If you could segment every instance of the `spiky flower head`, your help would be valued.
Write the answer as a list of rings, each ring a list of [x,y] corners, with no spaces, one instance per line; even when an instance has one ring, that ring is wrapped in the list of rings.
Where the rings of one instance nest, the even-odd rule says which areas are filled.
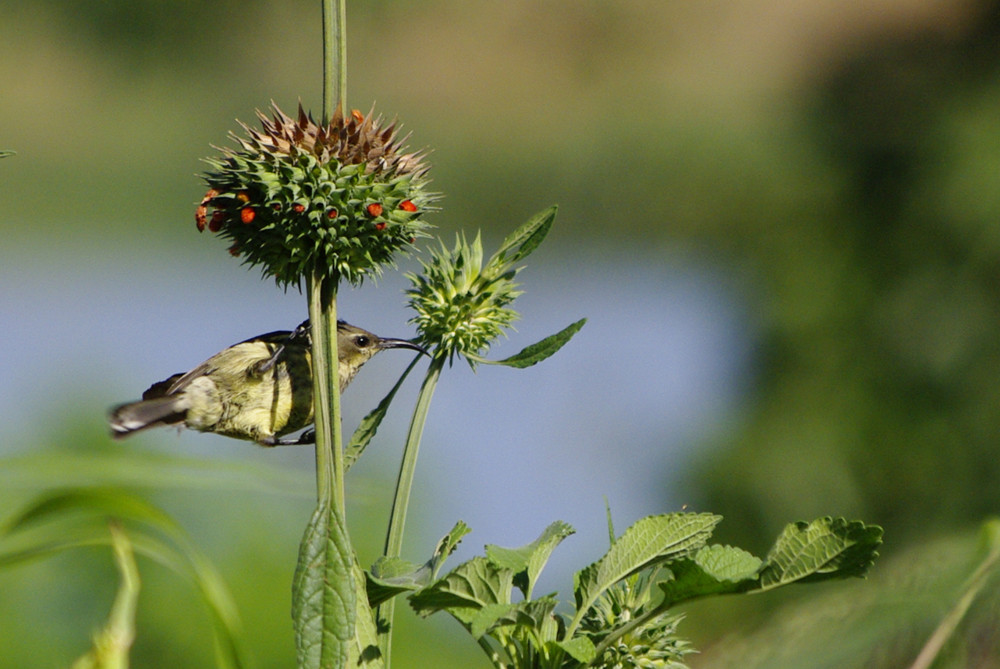
[[[684,660],[685,656],[694,652],[686,640],[679,637],[675,631],[682,617],[665,611],[662,615],[652,617],[643,624],[632,628],[604,650],[600,666],[610,669],[689,669]],[[609,588],[587,613],[581,628],[597,643],[612,630],[624,627],[646,614],[655,603],[651,590],[657,580],[655,572],[646,571],[631,576]]]
[[[272,104],[272,118],[258,111],[261,131],[241,123],[245,136],[231,134],[238,148],[221,150],[223,155],[207,160],[212,169],[203,176],[210,189],[196,211],[196,224],[233,241],[230,252],[252,265],[260,265],[265,275],[274,277],[279,285],[298,285],[315,272],[359,285],[366,276],[377,276],[385,265],[392,265],[395,253],[409,248],[430,227],[421,217],[436,196],[427,191],[427,169],[420,153],[406,153],[394,123],[384,124],[381,117],[355,111],[344,117],[339,108],[327,124],[318,123],[300,107],[294,120]]]
[[[517,312],[507,306],[520,294],[514,279],[519,269],[501,252],[484,265],[481,240],[479,234],[470,244],[463,235],[457,236],[455,247],[450,250],[442,243],[440,249],[433,251],[429,260],[422,262],[422,274],[407,274],[413,287],[408,291],[409,305],[417,312],[410,322],[415,323],[421,343],[452,361],[456,354],[463,355],[473,367],[479,357],[518,317]]]

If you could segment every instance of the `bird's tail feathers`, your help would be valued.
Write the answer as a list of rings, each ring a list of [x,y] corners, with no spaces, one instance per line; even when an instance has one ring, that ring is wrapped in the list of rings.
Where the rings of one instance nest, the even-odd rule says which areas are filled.
[[[123,438],[131,434],[148,428],[179,423],[184,420],[186,410],[183,395],[172,395],[168,396],[156,397],[132,403],[124,404],[115,408],[110,412],[109,421],[113,437],[117,439]]]

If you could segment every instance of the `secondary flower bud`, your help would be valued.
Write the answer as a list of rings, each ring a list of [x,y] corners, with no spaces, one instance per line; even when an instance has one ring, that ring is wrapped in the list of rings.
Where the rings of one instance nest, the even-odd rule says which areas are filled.
[[[408,274],[412,287],[408,290],[409,304],[417,314],[411,321],[416,324],[421,344],[453,359],[456,354],[465,355],[471,366],[476,363],[469,355],[478,356],[518,318],[517,312],[507,306],[520,294],[513,279],[519,270],[502,257],[495,257],[483,267],[483,251],[479,235],[470,243],[462,236],[458,237],[454,249],[450,250],[442,244],[439,250],[432,251],[430,260],[422,262],[423,274]]]

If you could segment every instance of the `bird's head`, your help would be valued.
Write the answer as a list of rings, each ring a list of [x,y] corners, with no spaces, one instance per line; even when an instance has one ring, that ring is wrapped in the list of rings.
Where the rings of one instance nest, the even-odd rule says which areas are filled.
[[[338,349],[340,383],[342,391],[352,379],[360,367],[377,353],[383,350],[394,348],[406,348],[426,354],[426,350],[414,343],[403,339],[383,338],[365,330],[342,321],[338,321]]]

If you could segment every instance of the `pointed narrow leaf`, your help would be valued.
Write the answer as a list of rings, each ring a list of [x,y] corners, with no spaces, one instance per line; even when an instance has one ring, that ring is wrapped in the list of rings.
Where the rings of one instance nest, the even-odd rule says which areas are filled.
[[[526,257],[540,245],[547,235],[555,219],[558,207],[552,206],[535,215],[505,238],[499,249],[490,261],[489,265],[498,259],[506,256],[508,252],[518,247],[514,254],[507,260],[505,264],[515,263]]]
[[[756,585],[758,572],[762,564],[762,560],[741,549],[729,546],[713,545],[702,548],[690,557],[671,562],[668,567],[674,578],[658,584],[665,597],[664,608],[688,600],[709,595],[740,592],[750,589]]]
[[[8,534],[54,520],[61,520],[70,512],[101,515],[145,524],[172,537],[180,536],[182,531],[175,521],[166,513],[135,494],[109,487],[94,487],[90,488],[72,488],[43,494],[5,523],[0,534]]]
[[[315,495],[301,484],[305,476],[300,472],[273,466],[266,467],[237,461],[216,461],[179,457],[174,454],[133,451],[105,453],[89,453],[61,450],[54,455],[31,454],[0,458],[0,487],[6,490],[43,488],[54,480],[65,481],[67,486],[95,488],[102,486],[120,492],[122,488],[189,489],[218,491],[224,489],[255,491],[310,498]]]
[[[488,360],[475,355],[466,354],[465,356],[478,363],[507,366],[517,368],[524,368],[532,366],[552,356],[560,349],[583,327],[588,319],[584,318],[568,326],[559,332],[525,348],[515,355],[499,361]]]
[[[643,518],[629,527],[602,558],[576,574],[574,587],[577,610],[570,631],[574,630],[586,612],[602,593],[622,578],[662,561],[684,558],[704,546],[721,517],[706,513],[674,513]]]
[[[106,488],[64,490],[42,496],[5,524],[9,534],[22,547],[0,554],[0,566],[45,556],[68,548],[108,543],[107,522],[110,517],[125,526],[133,551],[162,564],[198,587],[212,615],[220,667],[237,669],[244,666],[238,640],[241,628],[236,607],[223,580],[209,560],[199,551],[176,522],[161,510],[134,494]]]
[[[120,584],[106,625],[94,636],[94,644],[91,650],[72,664],[70,669],[111,669],[129,667],[129,653],[135,634],[135,619],[140,583],[138,572],[129,540],[120,528],[111,524],[111,542],[120,579]]]
[[[608,499],[606,495],[604,498],[606,510],[606,514],[609,537],[609,545],[614,545],[616,538],[613,520]]]
[[[353,560],[347,535],[342,520],[332,504],[320,504],[313,513],[300,546],[298,562],[293,581],[293,596],[292,609],[299,669],[322,669],[345,666],[355,631],[355,585],[353,581]]]
[[[391,403],[406,377],[420,359],[416,357],[405,370],[389,392],[370,413],[365,416],[353,434],[351,440],[346,446],[344,464],[346,472],[360,456],[375,435]]]
[[[514,574],[514,583],[522,592],[527,599],[531,599],[531,594],[538,576],[555,548],[561,541],[575,532],[571,526],[561,521],[556,521],[548,526],[541,536],[528,545],[516,549],[504,548],[493,545],[486,545],[486,556],[498,567],[510,569]]]
[[[760,590],[766,590],[796,581],[813,581],[866,575],[878,554],[876,549],[881,545],[883,531],[881,527],[838,518],[824,517],[808,523],[800,522],[789,524],[778,538],[767,557],[760,575]]]

